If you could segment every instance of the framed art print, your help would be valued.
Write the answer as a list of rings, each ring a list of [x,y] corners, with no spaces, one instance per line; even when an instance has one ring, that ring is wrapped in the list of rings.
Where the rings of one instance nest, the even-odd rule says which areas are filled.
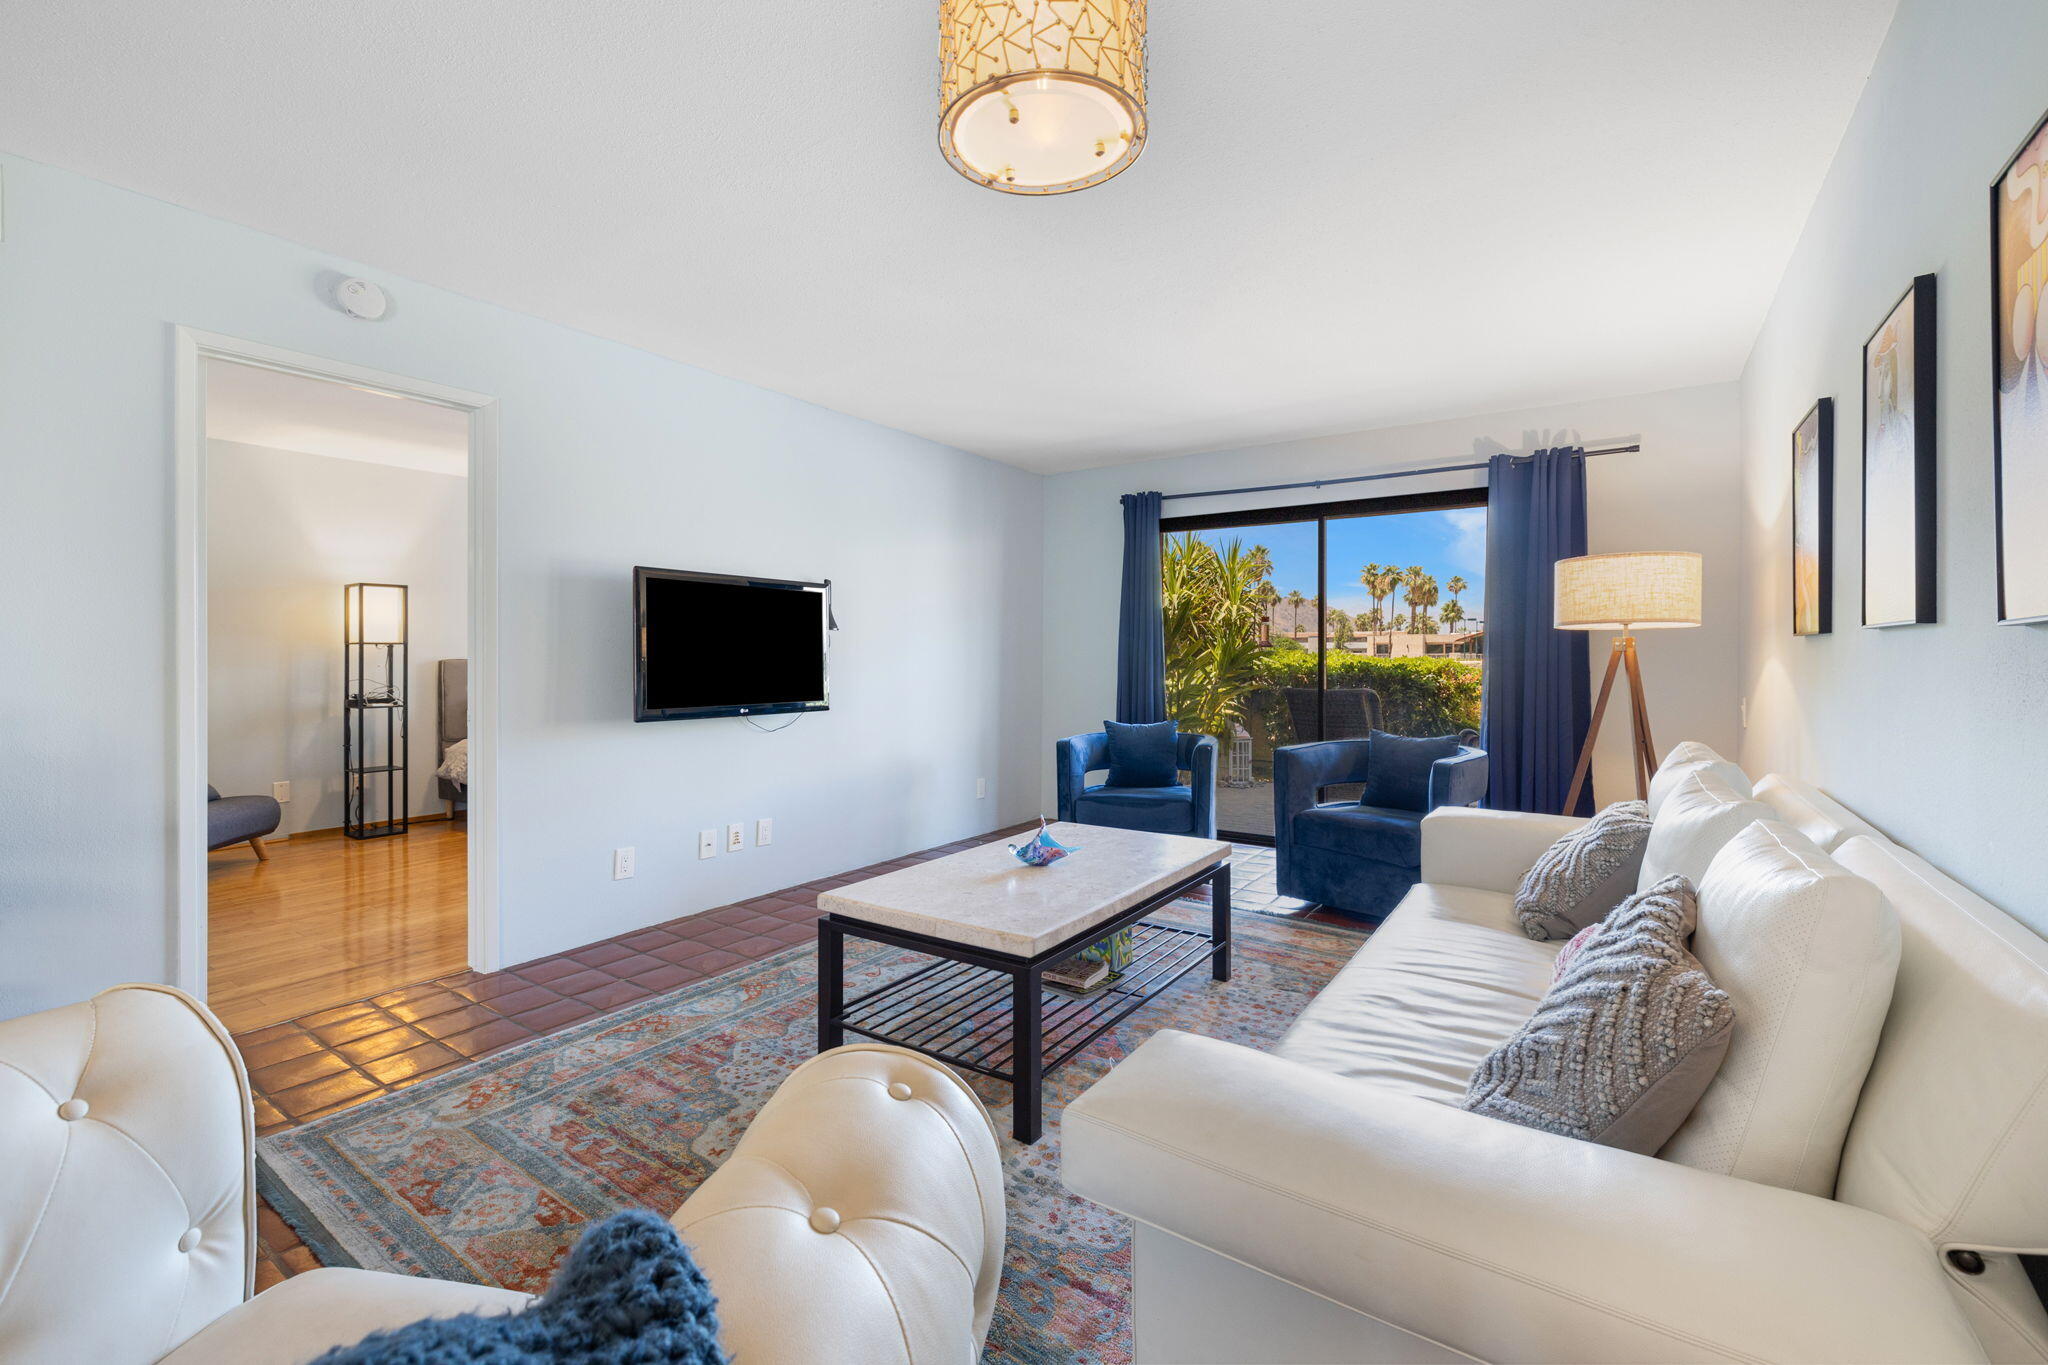
[[[1821,398],[1803,418],[1792,435],[1793,606],[1793,633],[1797,636],[1823,635],[1832,631],[1833,492],[1833,399]]]
[[[2048,496],[2048,311],[2042,308],[2042,289],[2048,265],[2048,117],[2033,129],[1991,187],[1994,379],[1993,418],[1998,619],[2005,623],[2048,621]]]
[[[1919,275],[1865,344],[1863,354],[1863,622],[1867,626],[1923,624],[1935,621],[1936,277]]]

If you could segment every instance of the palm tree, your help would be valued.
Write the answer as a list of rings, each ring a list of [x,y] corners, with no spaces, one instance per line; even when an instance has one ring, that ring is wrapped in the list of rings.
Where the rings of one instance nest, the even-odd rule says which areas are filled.
[[[1370,562],[1361,570],[1360,581],[1375,604],[1375,613],[1380,623],[1377,628],[1391,632],[1393,628],[1385,611],[1385,605],[1400,586],[1401,578],[1399,571],[1390,566]]]
[[[1298,636],[1301,629],[1301,612],[1308,600],[1300,590],[1291,590],[1286,599],[1290,607],[1290,635]]]
[[[1411,617],[1410,629],[1414,633],[1423,635],[1422,618],[1427,608],[1437,600],[1438,592],[1436,579],[1420,566],[1409,566],[1404,574],[1407,602]]]
[[[1254,663],[1268,648],[1260,637],[1274,594],[1269,581],[1270,559],[1259,546],[1248,551],[1235,539],[1217,548],[1190,534],[1166,537],[1162,555],[1162,591],[1169,713],[1188,732],[1225,736],[1231,723],[1245,719],[1245,699],[1258,685]]]
[[[1333,608],[1327,614],[1327,624],[1330,642],[1333,647],[1344,648],[1354,636],[1354,623],[1350,615],[1340,609]]]
[[[1442,609],[1439,615],[1447,632],[1456,633],[1458,627],[1464,619],[1464,611],[1454,596]],[[1450,584],[1446,584],[1447,589],[1462,580],[1453,579]],[[1454,592],[1458,589],[1452,588]]]

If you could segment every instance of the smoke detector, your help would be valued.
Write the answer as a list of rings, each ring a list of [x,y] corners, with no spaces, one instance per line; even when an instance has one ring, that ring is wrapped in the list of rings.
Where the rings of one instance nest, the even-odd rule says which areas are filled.
[[[389,300],[384,290],[372,282],[359,278],[347,278],[336,286],[335,296],[338,306],[348,315],[365,320],[380,320],[389,310]]]

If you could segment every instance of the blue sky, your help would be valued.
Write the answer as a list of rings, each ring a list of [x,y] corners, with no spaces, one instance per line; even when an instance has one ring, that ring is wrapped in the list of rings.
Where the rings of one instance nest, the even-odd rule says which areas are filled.
[[[1400,567],[1419,564],[1441,583],[1453,576],[1463,576],[1470,586],[1460,599],[1470,617],[1482,616],[1486,509],[1472,508],[1331,520],[1328,533],[1330,605],[1355,614],[1372,606],[1357,581],[1361,566],[1374,561]],[[1313,522],[1201,532],[1201,539],[1220,546],[1233,539],[1267,546],[1274,563],[1273,585],[1284,595],[1295,589],[1312,598],[1316,584],[1316,534]]]

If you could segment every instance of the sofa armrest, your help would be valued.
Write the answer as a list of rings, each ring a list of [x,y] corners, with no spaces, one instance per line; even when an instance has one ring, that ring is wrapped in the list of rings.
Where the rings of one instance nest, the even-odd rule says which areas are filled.
[[[1085,789],[1087,772],[1107,764],[1107,735],[1103,731],[1065,737],[1056,742],[1057,819],[1064,822],[1075,822],[1078,799]]]
[[[1430,810],[1445,806],[1473,806],[1485,797],[1488,785],[1488,756],[1484,751],[1470,746],[1461,746],[1458,753],[1432,763],[1429,781],[1428,802]]]
[[[1177,767],[1189,774],[1193,811],[1190,832],[1197,837],[1214,838],[1216,828],[1214,802],[1219,744],[1214,736],[1184,733],[1178,738]]]
[[[1512,894],[1539,856],[1560,838],[1588,822],[1584,818],[1446,806],[1431,811],[1421,823],[1421,881]]]
[[[1065,1110],[1062,1174],[1071,1191],[1336,1302],[1482,1360],[1666,1361],[1693,1360],[1977,1361],[1985,1358],[1925,1240],[1903,1225],[1868,1210],[1525,1128],[1212,1039],[1162,1030]]]

